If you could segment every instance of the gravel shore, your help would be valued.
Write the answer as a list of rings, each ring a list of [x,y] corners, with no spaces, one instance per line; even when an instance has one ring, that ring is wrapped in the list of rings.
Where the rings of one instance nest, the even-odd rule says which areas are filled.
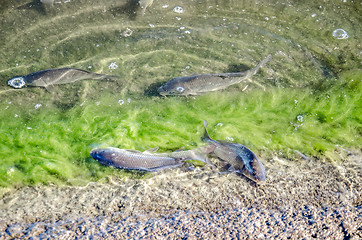
[[[275,157],[264,162],[267,169],[267,180],[264,184],[256,185],[248,179],[234,174],[221,174],[208,168],[192,170],[184,169],[176,169],[156,174],[147,179],[133,180],[110,179],[109,183],[91,183],[83,187],[65,186],[53,186],[26,187],[6,192],[0,200],[0,239],[27,238],[87,239],[91,238],[124,239],[205,239],[220,238],[229,239],[233,238],[246,239],[361,239],[362,207],[361,202],[361,152],[341,156],[344,160],[338,163],[324,162],[320,160],[302,158],[291,160]]]

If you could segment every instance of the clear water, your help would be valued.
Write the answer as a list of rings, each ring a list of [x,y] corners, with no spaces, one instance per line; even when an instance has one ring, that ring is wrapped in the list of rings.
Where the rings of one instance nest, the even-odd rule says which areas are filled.
[[[0,5],[0,187],[7,187],[50,183],[80,185],[93,181],[107,181],[108,177],[143,177],[141,173],[104,167],[90,158],[89,151],[96,146],[109,146],[141,150],[159,146],[161,151],[170,151],[184,147],[190,149],[202,145],[203,120],[208,120],[210,134],[216,139],[227,139],[246,145],[265,161],[274,154],[291,157],[298,153],[337,161],[334,151],[338,148],[358,148],[362,145],[361,80],[361,3],[357,1],[302,1],[184,0],[154,1],[142,16],[142,10],[132,1],[58,0],[51,6],[39,2],[5,0]],[[225,90],[196,97],[160,97],[156,90],[161,84],[175,77],[196,74],[243,71],[253,67],[269,54],[273,54],[273,60],[263,67],[252,79],[253,83],[243,83]],[[86,81],[56,86],[52,92],[39,88],[12,89],[5,84],[11,77],[45,69],[62,67],[73,67],[100,73],[123,76],[120,82]]]

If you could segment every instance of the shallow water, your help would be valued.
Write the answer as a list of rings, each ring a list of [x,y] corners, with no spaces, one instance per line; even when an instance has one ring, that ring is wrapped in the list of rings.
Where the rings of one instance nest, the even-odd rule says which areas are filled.
[[[244,1],[238,0],[156,1],[142,14],[142,10],[132,1],[115,1],[65,0],[55,1],[54,6],[42,5],[38,1],[5,1],[0,8],[0,160],[0,187],[6,187],[49,183],[83,185],[93,181],[108,181],[108,177],[141,177],[142,173],[103,167],[89,157],[89,151],[95,146],[109,146],[141,150],[159,146],[161,151],[171,151],[183,147],[189,149],[203,144],[200,138],[203,134],[202,121],[208,120],[211,135],[216,139],[226,139],[245,144],[266,162],[274,154],[292,158],[300,153],[310,157],[315,156],[336,161],[335,149],[359,148],[362,142],[361,86],[361,4],[357,1],[331,1],[327,2],[305,1],[298,3],[291,1]],[[196,74],[243,71],[253,67],[269,54],[273,54],[273,60],[263,67],[252,79],[253,83],[243,83],[225,90],[197,97],[161,97],[157,95],[157,87],[174,77]],[[51,93],[41,88],[11,89],[5,82],[12,77],[45,69],[62,67],[73,67],[95,72],[123,76],[120,82],[88,81],[56,86]]]

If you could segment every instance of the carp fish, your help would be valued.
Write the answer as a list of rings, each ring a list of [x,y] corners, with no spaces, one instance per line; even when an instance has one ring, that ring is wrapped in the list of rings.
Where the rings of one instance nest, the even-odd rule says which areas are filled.
[[[44,70],[36,72],[23,76],[17,76],[10,79],[7,83],[10,86],[17,89],[26,87],[30,86],[39,87],[43,87],[50,91],[53,86],[54,85],[72,83],[78,81],[87,79],[102,80],[100,79],[115,81],[120,79],[120,77],[111,75],[99,74],[83,70],[72,68],[61,68],[59,69],[52,69]]]
[[[262,66],[272,59],[272,55],[268,55],[265,59],[260,62],[257,66],[251,69],[244,72],[228,73],[210,74],[206,74],[174,78],[160,87],[158,90],[159,94],[163,96],[168,95],[200,95],[209,92],[224,89],[234,84],[240,83],[245,80],[249,80],[251,76],[255,75]]]
[[[212,139],[209,135],[207,131],[207,122],[205,119],[204,124],[205,134],[204,132],[203,141],[207,142],[215,146],[214,150],[214,154],[219,158],[227,162],[231,165],[231,169],[230,169],[243,175],[256,182],[262,181],[266,181],[265,173],[265,169],[263,165],[254,153],[249,149],[243,145],[236,143],[232,143],[225,141],[217,141]]]
[[[151,149],[144,152],[136,151],[138,150],[121,149],[112,147],[102,148],[97,148],[93,149],[90,153],[91,157],[100,162],[101,164],[118,168],[133,170],[154,171],[159,171],[165,169],[177,167],[183,165],[186,160],[195,160],[203,162],[210,165],[214,167],[208,159],[206,154],[210,152],[214,149],[214,146],[207,146],[185,151],[177,151],[170,153],[154,153],[158,148]]]

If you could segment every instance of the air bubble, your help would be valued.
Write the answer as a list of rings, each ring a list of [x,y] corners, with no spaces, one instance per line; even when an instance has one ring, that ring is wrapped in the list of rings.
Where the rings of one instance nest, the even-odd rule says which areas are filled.
[[[338,39],[345,39],[349,38],[349,36],[347,32],[343,29],[337,29],[333,31],[333,36]]]
[[[39,103],[35,105],[34,108],[37,109],[41,107],[43,105]]]
[[[297,118],[297,119],[299,122],[303,122],[304,121],[304,117],[302,115],[298,115]]]
[[[125,37],[128,37],[132,35],[133,33],[133,31],[129,28],[127,26],[126,30],[121,34]]]
[[[173,12],[178,13],[180,14],[184,12],[184,9],[180,6],[175,6],[173,10]]]
[[[227,136],[225,139],[230,142],[233,142],[234,140],[234,138]]]
[[[112,62],[108,67],[110,70],[114,70],[118,68],[118,64],[117,66],[116,62]]]

